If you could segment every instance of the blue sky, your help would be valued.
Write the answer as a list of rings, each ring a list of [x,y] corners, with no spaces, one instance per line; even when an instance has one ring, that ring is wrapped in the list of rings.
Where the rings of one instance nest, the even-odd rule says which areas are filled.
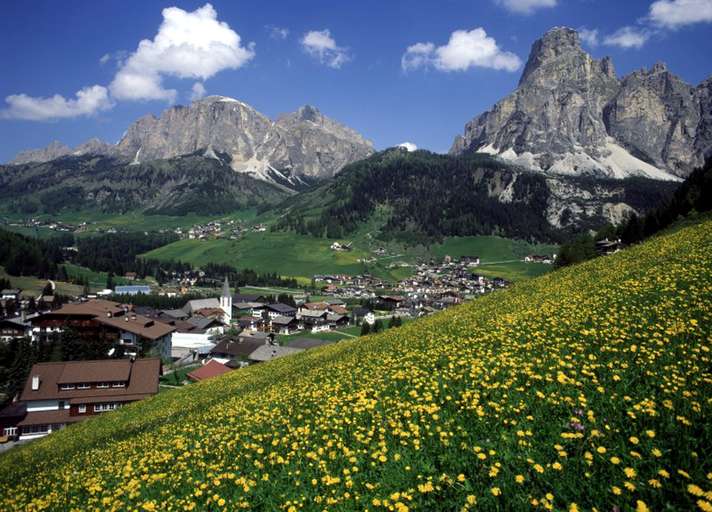
[[[466,122],[515,88],[533,41],[553,26],[564,25],[587,30],[585,48],[596,57],[612,55],[619,76],[661,60],[685,80],[695,85],[712,74],[712,0],[454,0],[268,1],[159,2],[153,1],[9,1],[4,2],[0,26],[0,162],[9,160],[22,149],[44,146],[55,139],[73,146],[93,136],[115,143],[129,124],[146,113],[158,114],[172,103],[187,104],[194,93],[233,96],[271,117],[309,103],[367,136],[380,149],[407,141],[434,151],[446,151]]]

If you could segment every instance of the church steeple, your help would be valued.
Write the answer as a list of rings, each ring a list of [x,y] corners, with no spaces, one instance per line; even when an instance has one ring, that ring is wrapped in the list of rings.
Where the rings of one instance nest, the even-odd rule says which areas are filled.
[[[222,292],[222,297],[231,297],[231,294],[227,275],[226,275],[224,280]]]
[[[226,274],[223,285],[222,294],[220,298],[220,305],[225,314],[223,316],[225,323],[230,324],[232,317],[232,296],[227,275]]]

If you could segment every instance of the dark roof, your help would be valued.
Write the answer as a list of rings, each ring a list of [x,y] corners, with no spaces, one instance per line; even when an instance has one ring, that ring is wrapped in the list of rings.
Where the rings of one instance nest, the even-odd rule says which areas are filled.
[[[127,359],[108,360],[86,361],[81,364],[64,364],[62,371],[56,381],[57,384],[70,384],[100,382],[127,382],[130,376],[132,367],[132,362]]]
[[[203,330],[215,324],[219,325],[223,325],[222,321],[218,319],[209,317],[191,317],[187,322],[194,326],[198,329]]]
[[[94,397],[102,397],[137,396],[144,397],[158,392],[158,379],[162,368],[160,358],[137,359],[133,362],[127,359],[114,360],[37,363],[32,367],[20,397],[20,401],[68,399],[84,399]],[[121,388],[59,390],[60,381],[67,384],[76,383],[128,381],[128,386]],[[39,390],[32,390],[32,379],[35,375],[39,377]]]
[[[296,308],[292,307],[292,306],[280,303],[268,304],[267,308],[273,311],[283,314],[294,313],[296,312]]]
[[[144,338],[156,340],[176,330],[172,326],[132,312],[129,307],[116,302],[98,299],[94,299],[86,302],[67,304],[56,310],[41,315],[35,320],[40,321],[46,319],[75,317],[92,318],[99,323],[130,332]]]
[[[282,325],[287,325],[298,322],[296,318],[291,316],[278,316],[271,320],[273,324]]]
[[[371,312],[371,310],[365,307],[358,307],[353,309],[353,313],[355,316],[362,317],[366,315]]]
[[[179,320],[182,319],[188,318],[190,315],[181,309],[173,309],[171,310],[162,310],[163,314],[174,318]]]
[[[263,296],[259,295],[247,294],[234,294],[233,297],[233,303],[244,302],[260,302],[260,299],[263,299]]]
[[[327,340],[312,338],[299,338],[289,342],[288,346],[295,348],[309,349],[325,345],[335,343],[331,340]]]
[[[206,364],[195,370],[187,374],[188,378],[194,381],[200,381],[215,377],[232,371],[232,369],[214,360],[209,360]]]
[[[211,351],[212,355],[223,354],[232,357],[247,357],[260,346],[265,344],[265,340],[245,339],[240,340],[224,340],[219,342]]]

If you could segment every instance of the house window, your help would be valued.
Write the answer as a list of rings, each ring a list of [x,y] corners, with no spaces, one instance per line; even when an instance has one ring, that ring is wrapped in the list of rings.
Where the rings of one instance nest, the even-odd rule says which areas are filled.
[[[98,383],[96,387],[99,389],[109,388],[110,387],[109,383],[103,382],[102,383]]]
[[[90,384],[78,384],[77,387],[77,389],[82,390],[86,389],[90,389],[91,388]]]
[[[117,409],[119,405],[115,403],[108,403],[104,404],[96,404],[94,407],[94,411],[97,412],[104,412],[113,410]]]
[[[73,384],[64,384],[60,385],[60,387],[61,390],[70,390],[75,389],[75,385]]]
[[[125,383],[123,382],[114,382],[112,385],[112,387],[117,388],[121,388],[125,387]]]
[[[82,414],[86,413],[86,405],[79,405],[78,408],[78,413]]]

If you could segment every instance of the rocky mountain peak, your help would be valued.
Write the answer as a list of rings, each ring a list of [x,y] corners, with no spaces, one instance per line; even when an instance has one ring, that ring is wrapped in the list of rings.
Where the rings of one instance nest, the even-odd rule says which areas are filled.
[[[320,111],[316,107],[309,105],[304,105],[298,109],[297,114],[298,119],[303,121],[307,121],[318,122],[322,116]]]
[[[543,66],[564,58],[574,58],[586,54],[582,50],[578,33],[573,29],[566,27],[554,27],[533,43],[527,63],[525,67],[519,83],[522,84],[537,70]]]
[[[703,114],[712,108],[707,87],[693,88],[669,71],[663,63],[657,63],[652,69],[637,71],[619,80],[609,56],[597,61],[582,49],[577,32],[567,27],[555,27],[535,42],[517,89],[487,111],[466,124],[464,134],[454,140],[451,152],[481,151],[496,155],[534,170],[575,175],[587,174],[620,178],[639,175],[660,179],[671,179],[689,174],[691,169],[701,164],[712,149],[710,120]]]

